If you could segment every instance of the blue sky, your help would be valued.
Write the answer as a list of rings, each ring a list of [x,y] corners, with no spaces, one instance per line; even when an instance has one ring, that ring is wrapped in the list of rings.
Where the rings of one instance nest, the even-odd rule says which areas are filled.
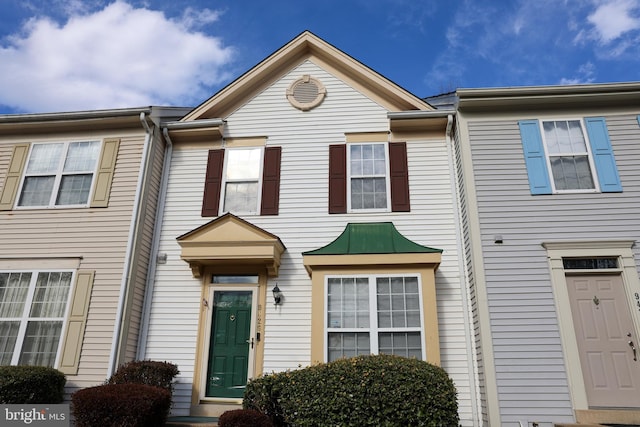
[[[306,29],[310,31],[416,95],[423,98],[459,88],[598,83],[640,81],[640,0],[209,0],[0,0],[0,114],[49,112],[162,105],[196,106]]]

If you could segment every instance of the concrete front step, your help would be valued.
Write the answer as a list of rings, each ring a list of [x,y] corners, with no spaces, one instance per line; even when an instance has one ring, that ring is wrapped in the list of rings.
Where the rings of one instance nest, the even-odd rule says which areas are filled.
[[[167,427],[218,427],[218,418],[214,417],[183,416],[177,417],[169,417],[166,424]]]

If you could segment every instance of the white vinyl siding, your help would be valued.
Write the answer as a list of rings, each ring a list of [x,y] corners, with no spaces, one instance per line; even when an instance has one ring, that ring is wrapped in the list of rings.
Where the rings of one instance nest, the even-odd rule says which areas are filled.
[[[550,277],[547,255],[541,243],[547,241],[567,241],[640,239],[640,224],[637,220],[637,212],[640,207],[640,174],[637,167],[640,150],[638,143],[640,132],[635,115],[607,115],[606,119],[619,173],[625,187],[625,193],[571,193],[556,197],[543,198],[531,196],[517,119],[469,119],[468,125],[478,206],[480,230],[488,300],[501,419],[503,425],[516,425],[519,420],[536,420],[541,423],[575,422]],[[494,244],[495,235],[503,236],[503,244]],[[542,120],[554,120],[551,116]]]
[[[286,247],[277,278],[269,279],[268,291],[278,284],[284,295],[285,303],[276,308],[271,302],[266,305],[264,346],[264,372],[281,371],[309,365],[311,318],[311,280],[303,265],[301,253],[327,244],[343,232],[346,222],[391,221],[403,235],[420,244],[444,249],[441,264],[436,273],[436,289],[442,366],[450,373],[457,386],[462,426],[472,425],[469,358],[473,357],[465,339],[469,332],[461,315],[464,285],[460,272],[449,162],[444,138],[407,141],[407,154],[412,196],[411,212],[396,213],[374,212],[327,215],[328,189],[327,178],[329,145],[344,142],[345,133],[389,132],[387,110],[310,61],[305,61],[260,93],[227,118],[225,127],[228,137],[268,136],[267,145],[282,146],[279,216],[242,215],[243,219],[279,237]],[[184,148],[176,143],[172,159],[159,253],[167,253],[167,263],[157,266],[146,351],[141,357],[176,362],[181,370],[174,395],[173,411],[177,416],[189,413],[196,350],[198,319],[201,308],[202,281],[193,278],[189,267],[180,257],[180,249],[175,238],[208,222],[200,216],[208,149]],[[290,83],[305,73],[319,79],[327,89],[327,98],[313,110],[303,112],[292,107],[283,96]]]

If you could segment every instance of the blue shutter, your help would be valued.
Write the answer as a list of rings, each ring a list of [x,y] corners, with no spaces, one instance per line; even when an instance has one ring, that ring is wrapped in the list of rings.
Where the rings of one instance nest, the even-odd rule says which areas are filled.
[[[546,194],[552,194],[552,189],[548,171],[546,158],[543,146],[538,120],[524,120],[519,122],[520,131],[521,135],[531,194],[535,195]]]
[[[589,139],[600,186],[601,192],[622,192],[622,187],[618,173],[612,148],[609,137],[605,119],[602,117],[593,117],[589,118],[584,118]]]

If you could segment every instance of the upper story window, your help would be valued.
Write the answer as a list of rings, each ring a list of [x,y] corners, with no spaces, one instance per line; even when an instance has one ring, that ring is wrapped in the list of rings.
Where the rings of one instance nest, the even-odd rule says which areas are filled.
[[[580,120],[564,120],[560,121],[542,121],[543,136],[551,170],[555,189],[559,191],[566,190],[591,190],[596,188],[593,177],[590,155]]]
[[[329,145],[329,213],[366,212],[377,212],[381,211],[406,212],[410,211],[409,178],[408,173],[407,148],[405,142],[361,142],[353,143]]]
[[[85,141],[81,142],[33,144],[26,167],[23,181],[17,206],[42,207],[78,205],[84,205],[88,203],[98,157],[100,153],[100,143],[96,141]]]
[[[215,149],[209,151],[208,158],[203,198],[202,217],[218,216],[220,212],[227,212],[245,214],[278,215],[279,199],[281,147],[253,147],[246,147]]]
[[[541,123],[537,120],[522,120],[519,124],[531,193],[535,195],[574,192],[622,192],[622,186],[620,181],[605,119],[601,117],[589,117],[582,119],[556,120],[545,120]]]
[[[360,210],[367,209],[386,210],[388,207],[388,177],[387,152],[386,143],[374,143],[370,144],[348,144],[349,162],[349,196],[350,206],[351,210]]]
[[[262,148],[247,148],[229,149],[227,152],[224,177],[224,185],[223,212],[244,213],[256,213],[258,208],[259,194],[259,186],[261,173],[262,159]]]
[[[41,209],[55,207],[81,207],[104,208],[108,207],[121,138],[106,138],[100,141],[18,143],[14,145],[9,166],[4,172],[4,185],[0,189],[0,211],[7,211],[19,208]]]

